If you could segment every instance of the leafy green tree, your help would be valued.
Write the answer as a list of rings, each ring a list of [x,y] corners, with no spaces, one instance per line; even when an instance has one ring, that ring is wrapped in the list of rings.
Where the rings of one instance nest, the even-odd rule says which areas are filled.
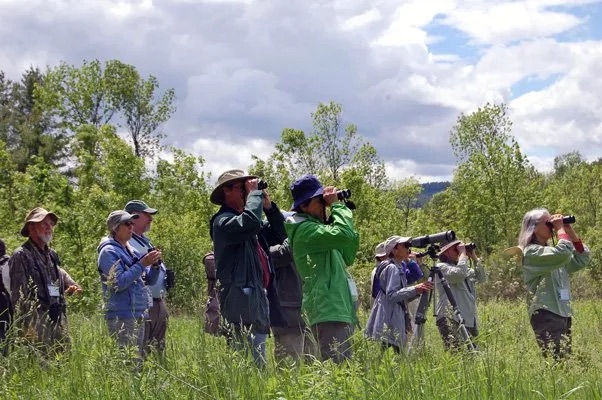
[[[353,168],[362,174],[366,183],[372,187],[382,189],[386,187],[388,181],[383,160],[378,155],[376,150],[372,144],[365,142],[359,148],[353,157],[352,164]]]
[[[118,61],[108,62],[104,68],[99,60],[84,61],[80,69],[64,62],[57,66],[48,70],[44,84],[36,87],[35,94],[41,105],[44,109],[56,110],[62,127],[74,133],[80,125],[91,125],[95,127],[99,127],[110,122],[117,111],[122,97],[119,92],[124,86],[119,85],[121,76],[131,76],[132,69]]]
[[[450,143],[459,163],[454,175],[451,191],[458,206],[456,218],[468,236],[478,243],[483,249],[490,251],[494,245],[510,246],[515,244],[518,227],[525,211],[541,204],[542,196],[534,185],[537,176],[536,172],[522,152],[511,133],[512,124],[508,116],[506,105],[486,105],[471,114],[460,116],[450,135]]]
[[[553,212],[572,213],[578,216],[580,226],[595,228],[600,224],[602,209],[602,184],[600,178],[602,171],[602,164],[594,162],[590,163],[582,159],[578,152],[572,152],[555,158],[555,170],[548,183],[547,190],[547,203]]]
[[[9,152],[7,150],[5,141],[0,139],[0,220],[4,222],[0,226],[5,227],[10,224],[7,222],[12,220],[16,212],[14,180],[15,180],[16,167]],[[0,234],[8,233],[8,231],[0,231]]]
[[[18,171],[23,173],[34,157],[41,157],[46,161],[58,166],[62,166],[66,151],[67,141],[65,137],[54,129],[51,113],[38,107],[34,95],[34,88],[43,83],[44,77],[38,68],[30,67],[23,75],[20,82],[13,82],[6,80],[0,74],[0,136],[7,144]]]
[[[401,211],[402,215],[402,220],[401,220],[404,230],[407,231],[409,227],[410,219],[413,210],[417,209],[417,202],[422,191],[422,187],[418,181],[414,178],[408,178],[401,181],[395,182],[390,193],[395,199],[397,208]]]
[[[272,158],[282,167],[287,170],[290,176],[297,177],[307,174],[313,174],[318,176],[328,183],[340,184],[342,170],[351,165],[354,160],[360,161],[373,159],[377,158],[368,145],[362,149],[362,154],[358,155],[358,150],[362,144],[355,125],[351,124],[344,127],[342,120],[342,106],[337,103],[331,102],[327,104],[320,103],[315,112],[311,114],[313,129],[312,133],[308,135],[304,131],[288,128],[283,130],[280,142],[275,145],[276,151]],[[377,180],[380,176],[372,175],[371,178]],[[369,163],[363,166],[368,168]]]
[[[348,165],[354,158],[358,149],[362,143],[357,133],[357,126],[351,123],[343,128],[342,115],[342,105],[331,101],[327,104],[320,103],[314,113],[312,113],[312,120],[314,129],[313,135],[316,139],[318,147],[315,157],[318,157],[318,162],[327,175],[335,184],[340,182],[340,175],[343,168]]]
[[[158,80],[154,76],[150,76],[146,79],[142,78],[134,66],[115,60],[108,61],[103,64],[98,60],[84,61],[80,68],[64,63],[48,71],[44,84],[36,87],[35,94],[41,106],[46,110],[52,110],[57,113],[59,126],[66,132],[75,133],[82,125],[90,125],[97,128],[105,124],[111,123],[117,126],[124,122],[130,135],[136,156],[140,157],[153,156],[160,147],[160,141],[163,135],[159,130],[160,126],[169,119],[175,110],[175,93],[173,89],[167,89],[159,99],[156,92],[159,88]]]
[[[155,100],[159,85],[158,80],[153,76],[151,76],[147,79],[138,78],[132,85],[132,90],[126,91],[121,106],[124,117],[133,145],[136,156],[141,157],[152,157],[160,147],[160,141],[164,136],[158,129],[162,124],[168,120],[175,111],[175,91],[171,89],[166,90],[159,100]]]
[[[295,178],[302,175],[292,174],[286,167],[284,162],[278,159],[277,153],[273,154],[265,161],[253,155],[254,162],[249,168],[249,173],[259,177],[268,183],[268,191],[272,200],[277,203],[282,210],[288,210],[292,203],[292,196],[290,190],[290,185]]]
[[[156,176],[154,180],[154,191],[149,202],[159,210],[153,223],[153,229],[148,233],[154,242],[162,249],[165,262],[176,272],[176,286],[170,294],[170,302],[179,309],[198,312],[205,292],[206,279],[202,262],[203,257],[212,247],[209,235],[209,220],[217,208],[208,201],[212,188],[208,186],[205,175],[202,171],[203,159],[173,148],[174,161],[161,160],[158,162]]]
[[[581,155],[578,151],[574,151],[554,157],[554,176],[558,178],[562,177],[563,174],[569,170],[580,165],[585,161]]]
[[[320,175],[320,165],[317,154],[318,142],[318,138],[314,135],[308,137],[303,131],[289,128],[285,128],[281,134],[281,141],[275,144],[276,152],[272,157],[280,166],[290,172],[291,176],[297,177],[306,174]]]

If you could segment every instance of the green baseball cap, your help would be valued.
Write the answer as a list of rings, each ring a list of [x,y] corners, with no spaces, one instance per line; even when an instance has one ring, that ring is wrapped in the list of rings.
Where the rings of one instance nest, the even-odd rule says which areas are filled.
[[[150,207],[143,201],[141,200],[131,200],[126,204],[125,209],[128,213],[137,212],[142,212],[150,214],[156,214],[158,210]]]

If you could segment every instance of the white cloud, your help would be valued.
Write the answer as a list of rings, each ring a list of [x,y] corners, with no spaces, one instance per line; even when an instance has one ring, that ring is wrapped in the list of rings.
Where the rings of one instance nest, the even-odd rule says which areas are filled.
[[[224,171],[230,169],[242,169],[246,171],[248,167],[253,163],[252,158],[253,155],[263,158],[267,158],[273,150],[273,144],[261,139],[243,139],[230,142],[226,140],[207,138],[199,138],[191,144],[190,149],[193,154],[201,154],[205,160],[204,170],[211,173],[212,178],[215,179]]]
[[[551,85],[536,92],[530,92],[513,100],[510,105],[515,126],[515,133],[522,147],[527,153],[544,148],[554,155],[564,154],[576,149],[588,157],[599,156],[602,149],[602,120],[599,111],[602,107],[602,84],[599,80],[599,66],[602,62],[602,43],[585,42],[578,44],[567,44],[562,46],[566,49],[565,58],[569,64],[566,75]]]
[[[445,1],[427,2],[419,0],[412,0],[414,1],[405,2],[397,8],[388,27],[372,44],[379,46],[401,46],[410,44],[426,46],[427,38],[427,33],[424,27],[431,22],[436,15],[452,8],[453,1]]]
[[[600,151],[602,138],[598,70],[601,40],[584,41],[581,35],[600,23],[589,16],[585,7],[598,1],[525,0],[517,1],[479,0],[399,1],[393,0],[357,0],[291,1],[203,0],[77,1],[0,1],[0,66],[14,80],[30,65],[56,65],[60,60],[79,65],[83,59],[118,59],[136,66],[143,74],[157,75],[162,87],[175,87],[179,109],[165,129],[170,143],[207,158],[208,168],[215,173],[234,166],[246,168],[251,162],[250,154],[268,156],[283,127],[310,129],[310,115],[318,103],[333,100],[343,104],[345,121],[356,123],[361,133],[374,145],[394,176],[441,180],[452,175],[454,160],[449,144],[449,132],[460,112],[470,112],[486,102],[509,102],[518,141],[540,166],[556,154],[576,149],[590,158]],[[557,39],[560,33],[571,36],[571,43]],[[536,87],[532,81],[545,81],[544,87]]]
[[[444,173],[440,175],[429,175],[417,174],[417,171],[420,171],[426,166],[417,164],[417,163],[411,160],[397,160],[399,161],[385,163],[385,169],[391,181],[399,181],[410,178],[416,178],[420,183],[448,181],[452,179],[452,175],[448,173]],[[446,170],[448,166],[434,164],[429,166],[426,168],[434,171],[442,169]]]
[[[475,42],[484,44],[499,43],[506,43],[519,40],[529,40],[535,38],[547,37],[564,32],[577,26],[582,23],[581,19],[567,12],[551,11],[546,8],[547,4],[543,2],[517,1],[494,2],[490,1],[465,2],[462,7],[457,7],[445,17],[444,22],[466,33],[472,37]]]
[[[370,8],[370,9],[360,14],[347,19],[340,25],[343,30],[353,30],[359,28],[376,21],[380,20],[382,17],[379,11],[375,8]]]

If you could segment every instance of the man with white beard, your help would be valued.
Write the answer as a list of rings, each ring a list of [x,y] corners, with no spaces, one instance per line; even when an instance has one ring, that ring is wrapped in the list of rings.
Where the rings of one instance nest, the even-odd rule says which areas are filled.
[[[16,249],[9,261],[10,288],[12,303],[15,308],[15,322],[19,330],[19,334],[42,348],[46,354],[51,350],[64,350],[68,343],[65,295],[74,292],[81,292],[81,288],[71,280],[67,278],[65,273],[61,270],[58,255],[48,245],[52,239],[54,227],[58,221],[57,215],[42,208],[36,207],[28,213],[20,233],[28,239],[22,246]]]

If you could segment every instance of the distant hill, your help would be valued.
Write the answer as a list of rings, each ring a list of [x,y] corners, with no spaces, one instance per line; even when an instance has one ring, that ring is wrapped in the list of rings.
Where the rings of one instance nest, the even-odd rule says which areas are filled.
[[[418,208],[422,207],[425,203],[429,201],[433,195],[440,192],[446,190],[450,186],[450,182],[429,182],[427,183],[423,183],[422,186],[423,190],[417,202],[416,207]]]

